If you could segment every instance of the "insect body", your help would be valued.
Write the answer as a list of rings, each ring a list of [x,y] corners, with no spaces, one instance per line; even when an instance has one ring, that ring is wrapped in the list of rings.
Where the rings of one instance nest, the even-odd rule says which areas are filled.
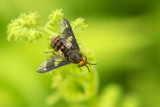
[[[67,49],[63,43],[61,38],[59,37],[52,37],[50,40],[50,44],[52,48],[56,51],[57,51],[58,54],[62,56],[67,58],[71,63],[75,63],[75,64],[80,62],[82,59],[82,55],[80,51],[76,49]]]
[[[88,69],[90,71],[87,65],[86,64],[94,65],[96,64],[87,63],[87,57],[82,57],[82,55],[80,51],[78,50],[80,50],[74,35],[71,27],[69,22],[66,19],[62,18],[60,22],[60,35],[59,35],[56,37],[52,37],[50,40],[50,44],[53,49],[58,53],[58,55],[54,53],[53,53],[54,55],[48,58],[37,68],[37,72],[42,73],[44,73],[52,70],[59,67],[72,63],[78,64],[79,67],[86,66]]]

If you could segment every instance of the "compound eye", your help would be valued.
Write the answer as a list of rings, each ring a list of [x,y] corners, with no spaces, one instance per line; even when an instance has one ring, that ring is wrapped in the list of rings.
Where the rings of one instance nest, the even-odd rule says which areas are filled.
[[[80,61],[80,63],[78,65],[79,67],[84,66],[84,61]]]
[[[86,56],[83,58],[84,64],[87,60],[87,57]]]

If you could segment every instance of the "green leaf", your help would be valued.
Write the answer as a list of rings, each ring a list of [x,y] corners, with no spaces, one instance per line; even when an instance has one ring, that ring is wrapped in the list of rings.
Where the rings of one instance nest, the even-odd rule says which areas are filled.
[[[46,25],[45,27],[47,32],[50,33],[51,36],[57,36],[59,33],[59,26],[61,18],[65,15],[62,13],[62,9],[58,10],[57,8],[56,10],[51,12],[53,13],[49,15],[49,20]]]
[[[80,32],[85,30],[88,25],[87,26],[84,22],[84,18],[77,18],[76,20],[71,22],[72,30],[73,30],[75,35],[79,35]]]
[[[8,36],[7,38],[9,42],[12,38],[13,39],[16,41],[25,41],[29,42],[35,40],[36,40],[42,36],[43,35],[42,30],[43,29],[39,26],[40,24],[40,22],[38,20],[39,16],[37,12],[29,12],[26,14],[27,13],[20,14],[20,16],[16,19],[12,20],[10,24],[8,26]]]

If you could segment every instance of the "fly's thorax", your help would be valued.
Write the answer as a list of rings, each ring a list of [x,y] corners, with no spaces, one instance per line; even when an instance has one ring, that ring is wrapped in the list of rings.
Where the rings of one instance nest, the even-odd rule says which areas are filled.
[[[66,52],[66,53],[70,62],[75,63],[79,63],[82,59],[82,55],[80,51],[71,49]]]

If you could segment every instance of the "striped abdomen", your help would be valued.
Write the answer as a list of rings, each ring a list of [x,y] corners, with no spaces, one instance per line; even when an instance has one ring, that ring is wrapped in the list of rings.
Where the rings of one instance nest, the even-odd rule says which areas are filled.
[[[62,53],[66,50],[65,49],[64,45],[60,37],[52,37],[50,40],[50,44],[52,48],[56,51],[57,51],[57,53],[63,56],[64,56],[64,53]]]

